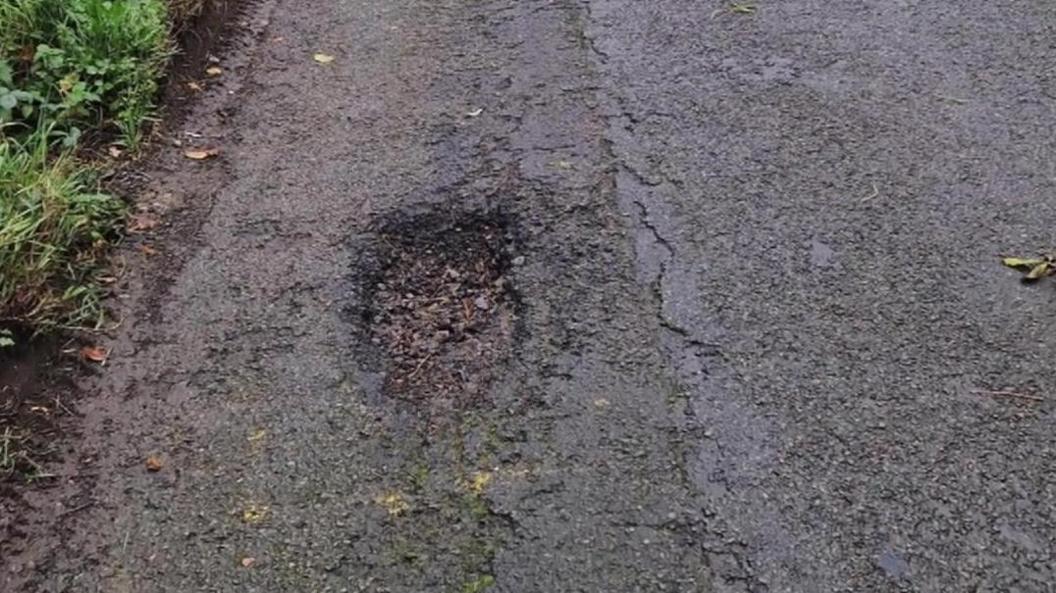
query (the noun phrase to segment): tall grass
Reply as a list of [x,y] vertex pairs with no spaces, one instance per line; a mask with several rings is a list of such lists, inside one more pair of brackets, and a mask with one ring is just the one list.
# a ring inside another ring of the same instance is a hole
[[91,171],[78,165],[68,153],[53,155],[45,130],[40,130],[23,143],[8,137],[0,142],[0,326],[25,325],[39,331],[61,326],[97,325],[102,319],[101,295],[97,277],[101,256],[122,216],[123,202],[95,190]]
[[99,192],[93,172],[72,156],[84,133],[103,132],[99,137],[137,147],[143,121],[152,115],[160,78],[172,49],[165,0],[0,0],[0,348],[11,344],[11,328],[19,326],[41,331],[57,327],[96,325],[102,320],[101,289],[96,277],[104,251],[122,220],[122,201]]

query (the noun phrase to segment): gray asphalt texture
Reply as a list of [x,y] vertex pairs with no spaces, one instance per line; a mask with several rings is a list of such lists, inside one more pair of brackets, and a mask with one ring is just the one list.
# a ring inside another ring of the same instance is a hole
[[[180,157],[185,147],[162,151],[142,202],[168,221],[152,255],[124,282],[126,323],[112,336],[113,358],[83,403],[82,455],[62,468],[71,486],[39,492],[35,508],[54,523],[8,564],[8,586],[45,592],[481,592],[611,592],[1056,591],[1056,478],[1053,286],[1025,286],[997,258],[1054,246],[1056,9],[1044,1],[759,2],[753,14],[698,0],[394,0],[390,2],[273,0],[252,8],[245,42],[223,57],[225,73],[185,121],[186,143],[221,147],[220,158],[200,164]],[[363,328],[380,227],[451,224],[472,216],[494,216],[511,237],[509,280],[517,296],[517,331],[485,399],[464,405],[388,397],[383,387],[384,358]],[[144,469],[147,455],[161,455],[161,472]],[[316,51],[336,57],[326,65],[311,60]],[[999,389],[1042,398],[992,396]]]

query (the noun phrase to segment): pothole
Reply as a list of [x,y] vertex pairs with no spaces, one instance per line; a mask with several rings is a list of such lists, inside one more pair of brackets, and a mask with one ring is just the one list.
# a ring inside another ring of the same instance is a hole
[[371,342],[385,352],[387,360],[383,388],[387,395],[416,400],[439,398],[466,403],[479,401],[510,354],[515,330],[515,297],[507,276],[510,242],[504,225],[495,217],[476,217],[442,225],[435,220],[416,220],[381,233],[380,268],[374,285],[367,290],[371,295],[368,312]]

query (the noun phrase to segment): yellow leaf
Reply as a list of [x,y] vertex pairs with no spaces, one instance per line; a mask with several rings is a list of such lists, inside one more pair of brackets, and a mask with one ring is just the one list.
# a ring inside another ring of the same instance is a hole
[[317,53],[313,55],[313,59],[317,62],[321,64],[327,64],[331,63],[335,60],[334,56],[323,53]]
[[211,66],[205,70],[206,74],[213,77],[220,76],[223,72],[222,68],[215,66]]
[[1045,260],[1038,258],[1027,258],[1007,257],[1002,260],[1003,265],[1013,268],[1033,268],[1045,262]]
[[1047,261],[1043,261],[1032,268],[1029,273],[1025,276],[1025,280],[1037,280],[1048,274],[1050,267],[1050,263]]

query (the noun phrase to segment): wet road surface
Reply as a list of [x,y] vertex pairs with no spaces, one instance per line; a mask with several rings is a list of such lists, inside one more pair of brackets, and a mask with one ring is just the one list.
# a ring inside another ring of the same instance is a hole
[[[177,148],[158,156],[143,202],[171,222],[158,239],[159,254],[129,276],[110,368],[87,386],[79,458],[65,463],[66,486],[35,494],[36,521],[48,529],[8,561],[7,584],[29,591],[509,591],[827,592],[832,591],[1052,591],[1056,580],[1056,497],[1051,316],[1056,298],[1051,286],[1024,287],[996,258],[1051,247],[1054,215],[1054,10],[1044,2],[765,2],[752,11],[690,0],[308,2],[279,0],[252,7],[245,41],[223,58],[227,73],[188,116],[184,129],[223,149],[216,161],[188,163]],[[422,273],[455,296],[400,294]],[[1041,400],[986,395],[995,389],[1033,394]],[[435,257],[441,274],[407,262]],[[159,473],[143,467],[149,454],[165,461]]]

